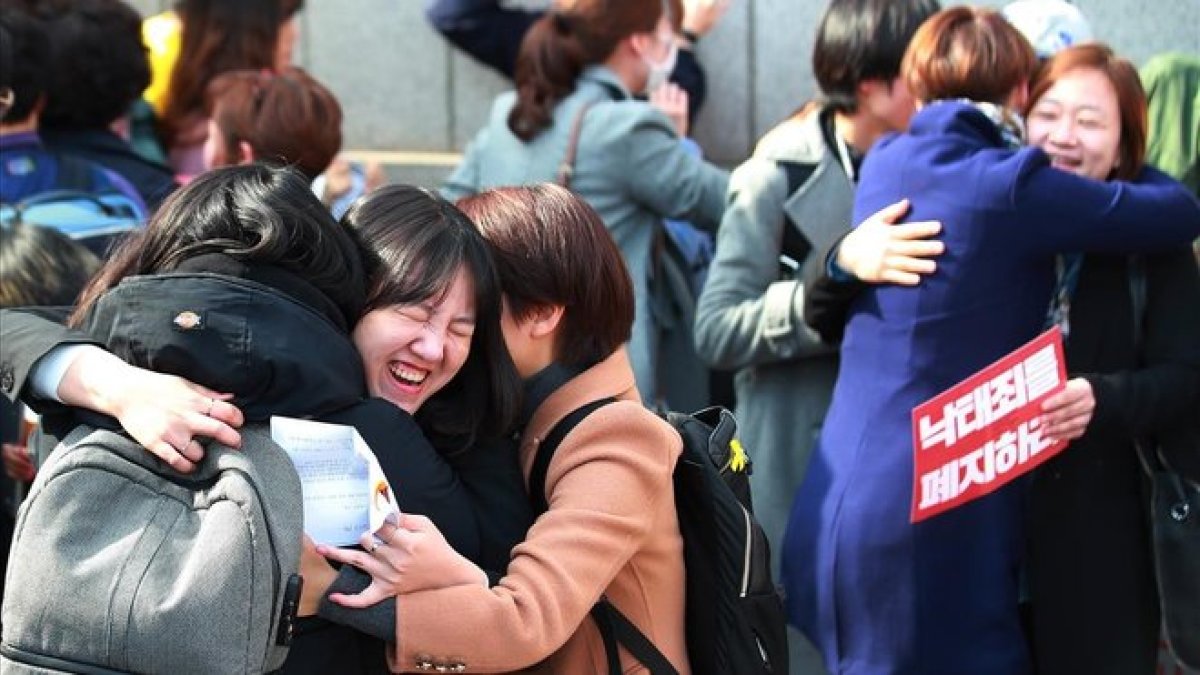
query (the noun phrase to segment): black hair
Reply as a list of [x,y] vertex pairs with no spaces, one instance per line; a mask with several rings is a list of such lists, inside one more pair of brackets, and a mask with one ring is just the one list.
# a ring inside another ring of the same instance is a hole
[[0,226],[0,307],[35,306],[68,306],[73,304],[93,273],[99,268],[99,261],[94,254],[81,244],[54,229],[25,223],[20,221]]
[[122,0],[61,0],[48,4],[43,12],[52,52],[46,87],[47,102],[40,121],[43,127],[62,129],[103,129],[126,113],[149,84],[151,75],[146,50],[142,41],[140,15]]
[[890,81],[898,77],[903,56],[914,33],[925,20],[940,10],[938,0],[832,0],[821,21],[813,50],[812,67],[820,88],[831,108],[850,113],[856,112],[857,104],[857,88],[860,83],[872,80]]
[[452,204],[427,190],[407,185],[391,185],[377,189],[354,203],[341,222],[357,230],[365,249],[370,286],[364,312],[396,305],[413,305],[444,296],[462,269],[468,271],[474,291],[476,323],[467,359],[458,374],[419,408],[415,416],[434,443],[445,449],[461,450],[475,444],[477,434],[495,436],[506,431],[514,420],[519,402],[520,383],[500,330],[501,286],[489,247],[474,223]]
[[79,322],[99,296],[127,276],[171,272],[187,261],[205,254],[222,254],[247,265],[277,267],[308,282],[337,308],[343,327],[352,326],[362,314],[366,280],[357,235],[338,224],[312,192],[309,182],[291,168],[257,164],[220,168],[204,173],[166,199],[145,228],[124,242],[105,264],[82,298],[72,320]]
[[43,23],[27,12],[17,7],[3,6],[0,10],[0,40],[9,45],[11,64],[0,72],[0,88],[9,87],[14,95],[14,103],[5,115],[5,120],[9,122],[20,122],[29,118],[45,91],[50,59],[50,43]]

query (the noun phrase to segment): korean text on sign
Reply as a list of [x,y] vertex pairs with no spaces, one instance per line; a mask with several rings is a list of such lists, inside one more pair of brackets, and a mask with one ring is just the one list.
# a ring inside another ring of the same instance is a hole
[[1042,438],[1039,423],[1041,402],[1066,384],[1061,334],[1057,328],[1052,328],[1031,342],[913,410],[914,462],[915,471],[911,521],[916,522],[992,492],[1045,461],[1066,446],[1065,442],[1054,443]]

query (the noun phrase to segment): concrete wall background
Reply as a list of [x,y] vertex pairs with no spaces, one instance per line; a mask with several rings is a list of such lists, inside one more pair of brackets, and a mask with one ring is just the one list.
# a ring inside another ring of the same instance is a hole
[[[307,0],[301,17],[302,31],[296,59],[337,94],[346,112],[345,146],[352,150],[451,153],[460,151],[481,124],[493,97],[508,86],[505,80],[454,50],[423,21],[423,0]],[[698,52],[709,76],[709,98],[694,131],[710,158],[732,166],[748,155],[756,138],[817,92],[809,64],[815,28],[827,0],[735,0],[721,24],[699,44]],[[1097,36],[1140,65],[1152,55],[1166,51],[1200,52],[1200,0],[1074,0],[1090,21]],[[414,182],[433,186],[448,170],[454,157],[405,155],[391,159],[399,164],[392,173]],[[171,5],[170,0],[133,0],[132,4],[147,15]],[[1003,0],[981,0],[980,4],[1001,7]],[[954,0],[943,0],[944,4],[963,4]]]

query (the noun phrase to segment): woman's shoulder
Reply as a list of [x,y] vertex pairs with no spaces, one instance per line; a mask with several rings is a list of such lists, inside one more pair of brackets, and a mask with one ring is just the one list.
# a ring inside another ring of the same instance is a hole
[[650,475],[661,480],[669,479],[676,461],[682,450],[682,439],[671,425],[639,402],[630,400],[618,400],[596,410],[586,417],[563,442],[562,458],[569,467],[589,466],[594,469],[615,470]]

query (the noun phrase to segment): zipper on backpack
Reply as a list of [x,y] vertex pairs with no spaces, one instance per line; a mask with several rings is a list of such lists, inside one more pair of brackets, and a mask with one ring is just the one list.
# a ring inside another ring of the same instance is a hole
[[740,594],[742,598],[747,598],[750,575],[751,558],[752,536],[752,524],[750,515],[746,508],[739,504],[744,518],[745,534],[743,571]]

